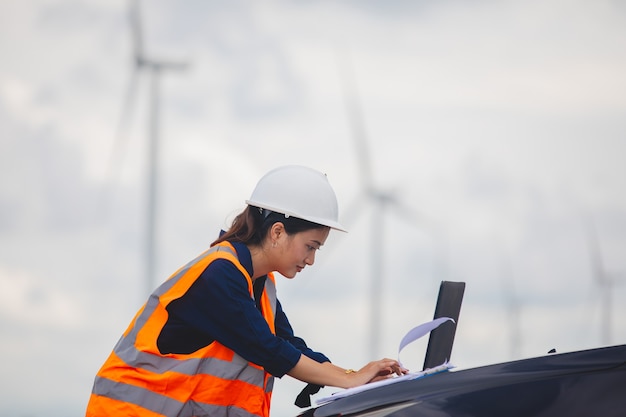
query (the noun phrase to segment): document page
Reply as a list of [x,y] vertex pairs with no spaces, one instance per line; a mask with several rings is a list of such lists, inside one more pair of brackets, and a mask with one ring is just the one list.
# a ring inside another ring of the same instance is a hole
[[[420,378],[437,373],[445,371],[455,367],[447,362],[438,366],[419,372],[409,373],[405,375],[391,377],[387,379],[362,385],[357,387],[345,389],[334,393],[329,396],[323,397],[316,400],[317,405],[321,405],[342,398],[379,387],[383,386]],[[429,322],[421,324],[408,332],[403,338],[400,343],[398,351],[398,360],[401,364],[400,358],[400,354],[403,348],[414,341],[429,333],[443,323],[449,321],[455,321],[451,318],[447,317],[441,317]]]

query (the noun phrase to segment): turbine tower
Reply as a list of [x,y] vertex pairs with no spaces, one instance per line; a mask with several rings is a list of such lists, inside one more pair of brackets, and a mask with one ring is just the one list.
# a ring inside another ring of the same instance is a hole
[[606,270],[599,239],[595,225],[592,219],[587,219],[586,225],[588,249],[590,254],[590,259],[594,284],[598,286],[601,292],[601,303],[602,307],[601,324],[601,343],[606,346],[610,345],[612,338],[613,318],[612,295],[615,284],[619,284],[623,282],[623,277],[615,274],[609,274]]
[[128,11],[132,39],[133,61],[133,66],[127,91],[125,97],[120,124],[118,128],[118,146],[121,136],[121,132],[130,118],[138,82],[142,74],[147,73],[150,82],[147,136],[148,136],[147,146],[146,199],[145,251],[144,255],[145,263],[144,270],[147,293],[151,293],[155,286],[155,257],[157,234],[157,215],[159,180],[159,166],[160,124],[160,83],[163,73],[168,71],[172,72],[185,70],[189,66],[185,62],[157,59],[146,54],[144,46],[143,33],[139,0],[129,0]]
[[510,259],[506,253],[502,249],[503,245],[499,244],[495,251],[500,253],[500,259],[499,272],[506,312],[508,320],[509,342],[509,352],[511,361],[520,358],[522,340],[521,333],[521,327],[520,314],[521,306],[517,294],[513,270]]

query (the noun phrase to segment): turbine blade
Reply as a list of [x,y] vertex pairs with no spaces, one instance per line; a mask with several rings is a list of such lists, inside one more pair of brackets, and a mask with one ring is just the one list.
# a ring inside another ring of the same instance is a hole
[[[129,122],[132,118],[132,113],[133,115],[136,93],[138,87],[140,71],[136,69],[131,72],[131,73],[122,103],[122,108],[117,128],[116,137],[119,138],[127,131]],[[122,139],[118,139],[119,142]]]
[[140,66],[144,59],[143,27],[141,20],[139,0],[129,0],[129,20],[131,32],[133,53],[136,65]]
[[343,94],[344,103],[347,114],[349,127],[354,141],[357,154],[357,160],[362,184],[364,188],[369,190],[373,189],[373,178],[369,148],[362,108],[361,107],[357,89],[355,73],[348,53],[341,54],[337,51],[337,61]]
[[[351,228],[364,212],[366,208],[364,205],[367,200],[367,195],[362,191],[350,204],[346,210],[342,210],[341,221],[348,231],[350,233]],[[340,247],[345,239],[349,237],[343,233],[335,233],[332,239],[329,239],[324,246],[323,252],[323,256],[318,257],[315,262],[316,266],[315,270],[322,270],[324,265],[325,265],[332,260],[337,247]]]
[[444,279],[447,277],[448,271],[449,240],[447,231],[442,223],[436,219],[419,212],[398,199],[394,197],[388,204],[401,219],[410,225],[423,232],[430,240],[433,246],[434,264],[438,274]]
[[367,199],[368,200],[366,192],[361,191],[357,196],[347,207],[342,214],[342,224],[349,230],[350,226],[354,224],[362,214],[364,210]]
[[421,214],[400,200],[394,197],[390,202],[390,205],[393,206],[393,209],[402,219],[418,228],[425,228],[430,229],[433,225]]
[[[120,168],[123,164],[123,159],[125,155],[125,150],[128,140],[127,134],[129,123],[133,111],[138,81],[139,81],[139,69],[133,69],[128,84],[125,94],[118,124],[116,128],[113,144],[109,157],[107,172],[104,178],[110,183],[114,183],[120,171]],[[99,199],[98,207],[103,211],[102,216],[107,214],[109,203],[107,188],[105,187],[103,194]]]

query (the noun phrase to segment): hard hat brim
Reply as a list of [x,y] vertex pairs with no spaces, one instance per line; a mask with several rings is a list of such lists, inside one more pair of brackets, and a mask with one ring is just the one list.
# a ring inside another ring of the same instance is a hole
[[283,214],[286,216],[297,218],[311,222],[317,224],[324,226],[330,227],[331,229],[336,230],[347,233],[348,232],[345,227],[338,222],[333,221],[329,219],[324,219],[318,218],[311,216],[305,216],[299,215],[295,213],[289,212],[283,209],[266,204],[258,202],[251,200],[246,200],[245,203],[251,206],[257,207],[279,213]]

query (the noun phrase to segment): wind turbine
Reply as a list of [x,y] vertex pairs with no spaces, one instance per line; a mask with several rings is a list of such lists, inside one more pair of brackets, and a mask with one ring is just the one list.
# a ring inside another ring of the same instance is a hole
[[133,58],[133,66],[128,87],[123,105],[116,146],[118,148],[122,138],[121,134],[129,120],[139,80],[142,74],[147,73],[150,81],[148,123],[147,133],[148,137],[148,151],[146,179],[147,186],[146,197],[145,256],[145,280],[148,293],[152,291],[155,285],[155,253],[157,233],[156,226],[158,195],[158,168],[160,139],[159,135],[160,107],[160,81],[164,72],[182,71],[188,67],[187,63],[176,61],[157,59],[146,54],[144,46],[143,33],[139,0],[129,0],[128,7],[128,14],[132,38]]
[[615,274],[610,274],[606,271],[601,248],[596,228],[591,218],[587,220],[586,224],[587,228],[587,240],[594,283],[600,288],[601,294],[602,313],[601,326],[601,341],[603,345],[607,346],[611,343],[613,315],[612,314],[612,294],[615,284],[623,282],[623,277]]
[[405,220],[414,225],[423,226],[423,217],[419,216],[399,199],[394,191],[381,188],[375,185],[366,129],[357,89],[354,72],[347,54],[338,53],[338,59],[344,100],[350,128],[354,140],[361,184],[361,190],[356,200],[347,211],[346,218],[360,214],[367,200],[373,207],[371,220],[370,243],[370,259],[369,316],[370,331],[368,343],[370,359],[378,357],[379,352],[382,322],[383,281],[385,276],[383,271],[385,218],[389,209],[393,209]]
[[511,361],[520,357],[522,339],[521,335],[520,312],[521,308],[516,292],[513,270],[511,266],[510,258],[502,250],[502,244],[495,250],[500,252],[500,278],[504,301],[509,323],[509,349]]

